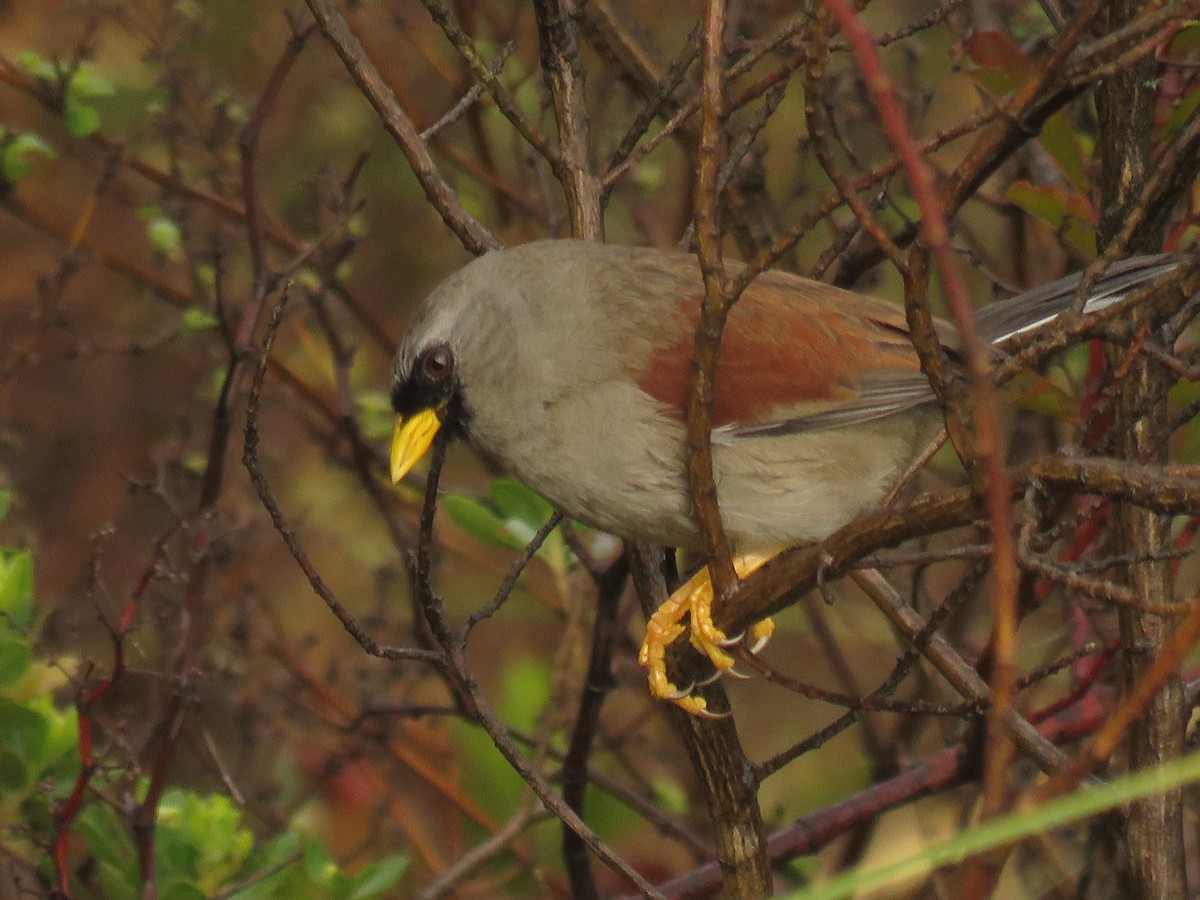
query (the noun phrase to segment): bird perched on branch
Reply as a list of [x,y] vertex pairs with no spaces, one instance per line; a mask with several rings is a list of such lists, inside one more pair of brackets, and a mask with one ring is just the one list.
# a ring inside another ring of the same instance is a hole
[[[692,516],[685,435],[695,333],[704,287],[696,258],[688,254],[565,240],[532,243],[479,257],[438,286],[416,314],[395,356],[391,397],[398,419],[391,454],[391,476],[398,482],[427,451],[439,429],[466,440],[570,516],[619,537],[699,550],[699,532]],[[899,305],[782,272],[768,271],[755,279],[731,308],[719,352],[712,401],[712,454],[719,509],[740,577],[783,548],[824,538],[884,497],[943,424]],[[711,621],[712,590],[704,568],[650,619],[640,658],[654,694],[700,713],[705,701],[671,685],[665,669],[665,648],[690,625],[692,643],[721,670],[731,665],[726,638]],[[1079,279],[1069,277],[984,308],[976,320],[981,337],[998,348],[1015,335],[1040,327],[1070,306]],[[1092,288],[1085,312],[1103,307],[1177,264],[1169,257],[1143,257],[1114,265]],[[960,338],[951,324],[938,321],[939,339],[953,357]],[[758,638],[769,634],[769,621],[757,627]]]

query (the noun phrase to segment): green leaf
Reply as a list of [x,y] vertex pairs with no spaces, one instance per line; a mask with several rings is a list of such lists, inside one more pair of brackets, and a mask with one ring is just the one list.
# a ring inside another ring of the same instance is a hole
[[102,889],[101,896],[118,898],[135,897],[139,895],[139,879],[135,852],[127,830],[112,808],[102,803],[94,803],[84,807],[79,819],[79,831],[83,836],[88,849],[98,862],[98,879]]
[[[30,768],[23,759],[15,753],[5,750],[0,750],[0,793],[17,792],[24,790],[31,780]],[[0,739],[4,732],[0,731]]]
[[1067,115],[1060,113],[1054,115],[1044,124],[1038,140],[1059,165],[1077,191],[1076,199],[1086,206],[1086,193],[1089,189],[1088,160],[1081,144],[1076,126]]
[[0,687],[13,683],[22,677],[28,669],[32,661],[32,651],[28,640],[0,629]]
[[69,91],[72,95],[85,98],[105,97],[114,95],[114,86],[109,80],[97,74],[94,66],[87,62],[82,62],[77,68],[72,77],[69,87]]
[[101,860],[98,869],[97,878],[102,888],[101,896],[131,900],[139,895],[137,875],[130,875],[124,867],[105,860]]
[[49,731],[48,724],[43,717],[25,705],[0,697],[0,745],[24,763],[39,763]]
[[58,70],[53,64],[32,50],[27,50],[20,53],[17,58],[18,65],[28,73],[40,79],[51,81],[58,79]]
[[388,394],[383,391],[370,391],[358,394],[355,399],[359,414],[360,424],[366,437],[375,443],[390,440],[396,417]]
[[327,885],[339,869],[320,842],[311,841],[305,849],[303,860],[304,868],[312,881],[318,885]]
[[16,550],[0,549],[0,617],[7,619],[10,625],[18,629],[23,629],[29,627],[33,614],[33,565],[32,554],[27,550]]
[[396,885],[409,864],[409,858],[402,854],[396,854],[368,865],[356,875],[351,877],[350,882],[349,900],[364,900],[381,895]]
[[177,222],[164,216],[158,216],[149,221],[146,227],[147,235],[151,245],[155,252],[165,256],[177,254],[182,244],[182,232]]
[[76,752],[79,736],[78,714],[76,708],[53,705],[53,699],[44,695],[34,700],[46,703],[47,707],[43,715],[47,728],[47,736],[42,749],[42,774],[52,767],[64,769],[70,772],[72,779],[80,763]]
[[38,135],[28,132],[14,134],[3,146],[3,152],[0,158],[0,175],[6,183],[15,184],[28,175],[32,169],[33,162],[32,156],[40,156],[46,158],[55,158],[54,150]]
[[507,522],[490,509],[475,499],[459,494],[446,494],[440,500],[442,508],[454,523],[464,530],[467,534],[481,542],[497,548],[514,550],[523,548],[526,542],[513,535]]
[[657,777],[651,783],[655,795],[655,799],[667,812],[677,815],[686,815],[689,811],[690,804],[687,792],[678,781],[664,777]]
[[156,846],[162,872],[195,884],[204,893],[215,892],[236,875],[253,851],[253,834],[244,826],[242,813],[230,799],[222,795],[202,796],[180,790],[171,790],[165,794],[159,806],[159,820]]
[[873,869],[861,866],[832,878],[822,885],[789,894],[790,900],[837,900],[867,893],[935,868],[958,863],[967,858],[1074,822],[1137,799],[1171,790],[1200,779],[1200,753],[1194,753],[1168,761],[1158,768],[1136,772],[1094,787],[1085,787],[1034,808],[992,818],[899,862]]
[[1175,137],[1182,128],[1192,119],[1200,105],[1200,86],[1187,93],[1180,102],[1176,103],[1172,110],[1165,129],[1165,138],[1169,140]]
[[525,782],[500,753],[486,733],[476,726],[455,720],[448,723],[455,753],[463,760],[463,789],[469,792],[469,796],[476,797],[484,810],[496,819],[503,819],[512,814],[527,788]]
[[[974,64],[969,71],[979,84],[994,95],[999,96],[1017,90],[1027,83],[1037,68],[1026,52],[1007,34],[994,30],[981,30],[971,35],[963,44],[964,51]],[[1078,131],[1066,115],[1060,113],[1053,116],[1043,124],[1038,140],[1058,164],[1071,183],[1082,193],[1088,189],[1087,160],[1079,139]]]
[[188,307],[181,316],[178,327],[179,334],[188,335],[216,327],[220,321],[213,313],[199,307]]
[[1013,380],[1021,391],[1016,401],[1021,407],[1066,421],[1074,420],[1078,413],[1078,400],[1045,376],[1032,373],[1025,373]]
[[99,112],[95,107],[72,98],[68,98],[64,111],[65,126],[69,134],[76,138],[83,138],[89,136],[98,130],[101,124],[101,117]]
[[160,890],[159,897],[163,900],[205,900],[207,894],[191,881],[183,879],[170,882]]
[[515,478],[496,478],[489,484],[489,495],[497,510],[507,519],[519,520],[535,531],[549,519],[553,512],[552,506],[540,496]]
[[0,489],[0,522],[6,516],[11,506],[13,495],[11,491],[6,489]]
[[516,660],[504,670],[502,693],[498,706],[503,717],[517,729],[528,731],[533,729],[542,709],[549,700],[552,692],[552,676],[549,668],[541,662],[530,657]]
[[1049,225],[1090,255],[1095,255],[1095,232],[1092,220],[1093,212],[1088,204],[1078,196],[1070,195],[1052,187],[1035,185],[1027,181],[1018,181],[1011,185],[1006,194],[1006,198],[1015,205]]
[[111,808],[103,804],[86,806],[79,817],[79,826],[91,853],[101,860],[116,861],[127,855],[132,856],[127,834]]

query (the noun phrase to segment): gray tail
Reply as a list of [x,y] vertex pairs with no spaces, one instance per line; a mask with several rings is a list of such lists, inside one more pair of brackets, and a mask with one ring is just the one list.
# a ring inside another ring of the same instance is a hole
[[[1071,306],[1081,275],[1075,274],[1041,286],[988,306],[978,312],[976,321],[981,337],[994,344],[999,344],[1012,337],[1033,330],[1050,321]],[[1084,312],[1095,312],[1120,301],[1143,284],[1175,268],[1180,262],[1178,257],[1166,255],[1131,257],[1114,263],[1092,286]]]

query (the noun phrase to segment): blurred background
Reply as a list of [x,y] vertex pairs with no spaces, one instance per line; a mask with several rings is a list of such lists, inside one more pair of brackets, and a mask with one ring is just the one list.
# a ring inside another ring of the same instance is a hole
[[[195,854],[160,860],[183,896],[335,896],[312,859],[329,860],[367,896],[556,896],[569,894],[558,830],[433,666],[369,658],[328,611],[274,529],[241,463],[249,384],[267,316],[285,288],[289,298],[262,393],[259,455],[274,498],[320,577],[375,641],[400,647],[429,647],[404,566],[418,528],[419,484],[387,485],[383,462],[392,421],[387,401],[390,355],[416,302],[471,257],[430,204],[404,156],[300,3],[168,0],[0,0],[0,483],[11,492],[0,543],[33,559],[33,609],[17,629],[36,659],[9,698],[40,696],[91,732],[94,773],[71,730],[54,758],[6,783],[6,897],[56,889],[65,870],[76,896],[135,896],[142,874],[134,815],[229,797],[225,820],[206,805],[189,820],[261,843],[302,834],[262,856],[234,848],[206,866]],[[729,255],[747,257],[798,232],[778,266],[901,300],[901,278],[876,260],[817,160],[805,116],[805,15],[795,4],[753,0],[730,4],[731,144],[745,151],[729,169],[722,204]],[[690,238],[698,115],[659,132],[696,95],[695,31],[703,4],[603,0],[581,13],[592,162],[600,173],[626,167],[612,182],[605,218],[608,241],[672,247]],[[566,202],[547,164],[517,133],[422,4],[414,0],[344,3],[351,25],[467,210],[506,245],[569,232]],[[1056,33],[1047,3],[900,0],[862,10],[937,178],[952,177],[1000,97],[1022,84]],[[1002,162],[954,217],[953,244],[978,304],[1079,268],[1096,254],[1095,109],[1087,99],[1066,106]],[[588,822],[651,882],[683,874],[712,857],[696,776],[664,711],[649,701],[636,656],[642,616],[632,596],[620,603],[613,680],[592,748]],[[567,747],[589,653],[595,585],[557,532],[522,576],[508,604],[471,633],[467,662],[533,764],[553,776]],[[917,667],[897,697],[943,704],[942,714],[874,712],[772,774],[759,793],[769,829],[853,794],[965,737],[970,719],[936,677]],[[548,509],[455,446],[442,476],[434,583],[455,623],[486,603]],[[904,646],[870,604],[835,586],[836,604],[814,597],[785,612],[764,658],[795,679],[855,696],[871,691],[892,669]],[[529,122],[554,139],[554,110],[541,74],[533,5],[505,0],[460,0],[446,5]],[[861,859],[907,852],[969,818],[974,793],[960,789],[869,814],[822,850],[779,867],[781,885]],[[1018,458],[1075,436],[1097,352],[1082,346],[1009,388],[1006,418]],[[763,761],[807,739],[846,711],[755,677],[727,684],[746,754]],[[1021,628],[1021,672],[1044,674],[1021,700],[1034,709],[1070,688],[1074,663],[1114,629],[1108,609],[1089,609],[1086,628],[1057,602],[1034,612]],[[836,41],[819,98],[831,115],[823,143],[851,181],[893,159],[852,59]],[[1088,847],[1067,841],[1039,846],[1005,872],[997,896],[1067,896]],[[1190,65],[1159,70],[1154,122],[1163,143],[1190,121],[1200,97],[1194,24],[1160,52]],[[952,595],[972,561],[897,569],[897,581],[925,611]],[[865,183],[862,194],[886,229],[900,234],[918,213],[904,181],[891,174]],[[987,597],[971,594],[942,627],[970,659],[988,639]],[[1166,248],[1195,242],[1197,189],[1188,183],[1162,229]],[[572,541],[603,565],[620,549],[614,540],[578,527]],[[944,451],[924,478],[930,488],[961,482],[957,459]],[[935,897],[955,882],[938,875],[895,892]],[[282,887],[275,869],[309,860],[309,882]],[[978,539],[967,531],[929,541],[937,552]],[[598,867],[601,890],[630,890],[617,875]],[[1186,461],[1195,439],[1184,430],[1172,445]],[[64,806],[82,783],[82,805]]]

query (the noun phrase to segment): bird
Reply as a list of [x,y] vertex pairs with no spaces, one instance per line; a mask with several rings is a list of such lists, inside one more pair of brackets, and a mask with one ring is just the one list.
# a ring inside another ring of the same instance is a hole
[[[686,428],[694,343],[705,288],[696,256],[685,252],[566,239],[535,241],[481,255],[440,283],[414,313],[394,357],[390,397],[396,416],[390,458],[391,479],[398,483],[427,452],[439,432],[461,439],[574,519],[620,538],[691,550],[702,548],[687,475]],[[882,500],[945,425],[899,304],[775,269],[757,275],[730,309],[719,351],[711,401],[713,475],[721,519],[741,578],[782,549],[823,539]],[[665,648],[684,633],[721,670],[732,666],[726,637],[711,621],[712,588],[704,567],[651,617],[639,656],[652,694],[692,713],[705,713],[704,699],[674,685],[666,672]],[[1013,337],[1040,328],[1072,304],[1079,276],[1070,276],[985,307],[975,317],[978,334],[999,353]],[[1091,286],[1085,313],[1108,305],[1178,264],[1171,256],[1149,256],[1117,262]],[[938,337],[952,360],[961,352],[959,333],[949,322],[935,320]],[[755,627],[755,638],[765,639],[773,625],[767,620]]]

